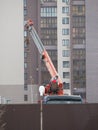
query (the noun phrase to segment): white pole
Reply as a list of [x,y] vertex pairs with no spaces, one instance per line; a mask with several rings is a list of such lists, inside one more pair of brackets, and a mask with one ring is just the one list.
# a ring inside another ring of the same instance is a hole
[[40,108],[40,130],[43,130],[43,107],[42,102],[42,98],[41,96]]

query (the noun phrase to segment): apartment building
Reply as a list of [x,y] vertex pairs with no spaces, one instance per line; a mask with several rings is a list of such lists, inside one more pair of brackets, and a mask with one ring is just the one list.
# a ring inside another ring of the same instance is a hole
[[[28,20],[29,18],[33,20],[34,24],[34,26],[38,34],[39,35],[44,46],[48,52],[56,68],[57,68],[57,4],[55,0],[50,1],[42,0],[44,1],[36,0],[37,1],[31,0],[24,0],[24,21]],[[37,48],[34,43],[33,40],[28,33],[26,29],[24,32],[25,36],[25,58],[24,56],[25,62],[25,84],[39,84],[39,85],[43,83],[48,83],[50,79],[51,78],[49,73],[43,61],[42,61]]]
[[77,94],[81,95],[85,100],[86,94],[86,33],[85,22],[86,18],[85,13],[85,0],[72,0],[70,4],[71,10],[71,23],[70,21],[71,29],[71,34],[70,32],[71,40],[71,49],[70,47],[71,51],[71,89],[73,94]]
[[65,89],[69,89],[71,94],[78,94],[82,96],[84,99],[85,95],[86,80],[85,75],[85,51],[86,53],[85,46],[86,42],[85,41],[85,4],[84,0],[62,0],[57,2],[58,4],[58,43],[58,70],[60,75],[65,83]]
[[[24,11],[25,15],[24,19],[26,20],[29,18],[34,19],[34,25],[42,41],[44,46],[48,52],[51,58],[53,63],[59,74],[61,78],[64,83],[64,87],[65,93],[74,94],[78,94],[85,98],[85,89],[86,85],[85,72],[85,24],[85,4],[84,0],[79,1],[69,0],[63,0],[59,1],[55,0],[45,0],[41,1],[25,0],[25,4]],[[27,83],[27,87],[30,84],[40,84],[49,82],[50,78],[51,78],[49,73],[45,65],[41,60],[39,56],[39,53],[31,38],[29,36],[29,39],[27,38],[26,46],[25,51],[26,55],[25,60],[25,76],[26,74],[25,82],[25,86]],[[30,35],[25,31],[26,37]],[[36,57],[38,60],[34,58],[32,57]],[[33,64],[32,66],[30,65]]]
[[[53,63],[57,71],[57,4],[56,0],[43,0],[43,4],[42,2],[41,7],[40,11],[41,9],[40,22],[41,20],[40,25],[41,39],[43,44],[47,51],[49,55],[50,56]],[[42,61],[41,64],[41,83],[49,83],[50,79],[51,79],[50,74],[47,69],[44,63]]]
[[[40,69],[41,67],[40,62],[41,62],[39,53],[37,48],[30,34],[26,28],[24,26],[24,86],[25,94],[27,97],[27,103],[30,102],[29,98],[30,99],[31,98],[31,102],[36,103],[38,100],[39,93],[38,90],[40,83],[40,76],[41,78],[40,73],[41,73]],[[40,35],[40,1],[38,0],[34,1],[36,0],[24,0],[24,22],[25,24],[27,20],[31,19],[33,21],[34,25],[35,28],[38,34]],[[35,96],[36,98],[36,99],[34,98]]]
[[[38,33],[54,64],[62,80],[65,84],[64,85],[65,92],[74,94],[78,94],[82,96],[84,100],[86,97],[88,102],[97,102],[97,80],[93,83],[91,79],[96,79],[97,75],[96,67],[97,62],[93,61],[93,63],[96,63],[92,65],[92,59],[97,59],[97,53],[96,49],[94,50],[92,46],[93,45],[88,45],[90,44],[92,40],[96,42],[95,48],[97,47],[96,38],[97,40],[97,23],[97,18],[95,21],[96,15],[96,8],[97,2],[96,0],[94,5],[93,3],[92,10],[93,8],[92,13],[90,13],[90,9],[92,4],[91,1],[87,2],[85,2],[85,0],[48,0],[38,1],[28,0],[27,3],[27,14],[24,18],[31,18],[35,20],[34,25]],[[24,80],[29,84],[39,84],[46,83],[50,80],[50,76],[43,62],[40,60],[39,53],[33,43],[33,47],[28,46],[30,48],[26,50],[28,50],[32,47],[35,49],[30,51],[30,52],[34,52],[31,54],[28,52],[28,57],[34,66],[30,66],[29,61],[28,64],[29,73],[27,74],[28,80]],[[34,60],[35,59],[31,60],[34,54],[38,57],[38,61]],[[96,52],[94,56],[96,58],[92,58],[90,57],[93,56],[93,51]],[[92,23],[96,25],[93,29]],[[92,27],[93,32],[88,29]],[[91,75],[91,71],[92,69],[93,73]],[[27,67],[26,63],[25,62],[25,67]],[[31,70],[34,71],[30,74]],[[93,36],[91,41],[91,35]],[[29,39],[31,43],[33,41]],[[92,51],[92,55],[91,56],[91,51]],[[32,76],[37,76],[35,77]]]
[[71,67],[70,63],[71,65],[70,58],[70,1],[68,0],[60,0],[62,1],[57,1],[57,27],[58,41],[57,45],[58,51],[58,72],[61,78],[64,83],[64,89],[66,89],[66,92],[70,93],[71,88],[70,84],[71,86],[71,74],[70,70],[71,72],[70,67]]

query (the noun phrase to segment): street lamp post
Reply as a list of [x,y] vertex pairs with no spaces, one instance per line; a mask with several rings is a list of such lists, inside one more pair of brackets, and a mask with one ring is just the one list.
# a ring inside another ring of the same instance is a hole
[[39,88],[40,98],[41,96],[40,105],[40,130],[43,130],[43,95],[45,91],[45,90],[44,86],[40,86]]

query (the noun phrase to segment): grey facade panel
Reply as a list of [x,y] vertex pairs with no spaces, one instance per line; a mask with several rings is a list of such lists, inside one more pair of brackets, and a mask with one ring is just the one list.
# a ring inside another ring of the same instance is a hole
[[89,0],[90,1],[86,1],[86,78],[87,82],[86,93],[87,102],[97,102],[98,104],[98,7],[97,9],[98,5],[98,1],[96,0],[95,1]]

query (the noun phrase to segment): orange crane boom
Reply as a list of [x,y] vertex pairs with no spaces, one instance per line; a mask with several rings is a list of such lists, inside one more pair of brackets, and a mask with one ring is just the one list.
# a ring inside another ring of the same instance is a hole
[[[52,79],[55,79],[56,75],[58,77],[57,81],[58,79],[58,93],[59,95],[63,94],[62,83],[62,81],[57,72],[52,62],[50,57],[47,52],[44,46],[43,45],[43,44],[40,39],[33,25],[33,24],[32,20],[28,20],[26,24],[25,25],[26,27],[29,31],[35,44],[38,49],[39,52],[41,56],[43,61],[44,61],[47,68],[50,74]],[[48,87],[49,89],[49,86]]]

